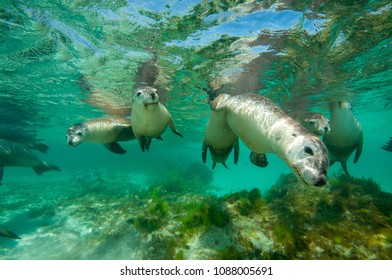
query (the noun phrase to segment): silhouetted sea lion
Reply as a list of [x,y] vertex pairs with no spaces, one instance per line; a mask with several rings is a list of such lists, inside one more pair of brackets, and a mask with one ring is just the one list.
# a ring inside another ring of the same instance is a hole
[[0,138],[26,145],[29,148],[38,150],[43,153],[46,153],[49,148],[49,147],[45,144],[38,142],[42,140],[37,140],[34,135],[28,132],[22,128],[21,127],[5,124],[0,124]]
[[41,160],[25,146],[21,144],[2,139],[0,139],[0,186],[2,180],[4,167],[31,167],[39,175],[50,170],[61,171],[57,166],[49,164]]

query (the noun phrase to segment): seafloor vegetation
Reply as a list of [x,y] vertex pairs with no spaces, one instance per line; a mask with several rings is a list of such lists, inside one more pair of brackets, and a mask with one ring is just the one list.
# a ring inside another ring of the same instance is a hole
[[[29,186],[8,191],[15,192],[20,191],[26,193],[18,199],[9,199],[0,205],[9,219],[19,221],[21,240],[0,239],[0,257],[4,259],[194,259],[392,259],[392,194],[381,191],[380,186],[370,179],[362,179],[339,175],[330,179],[329,186],[321,189],[301,186],[292,175],[283,175],[267,193],[263,194],[257,189],[246,190],[221,196],[211,194],[211,174],[195,164],[192,168],[170,174],[167,178],[144,189],[126,182],[125,178],[115,178],[108,182],[97,175],[98,184],[81,185],[80,177],[64,196],[64,186]],[[194,172],[195,168],[201,169],[199,173]]]

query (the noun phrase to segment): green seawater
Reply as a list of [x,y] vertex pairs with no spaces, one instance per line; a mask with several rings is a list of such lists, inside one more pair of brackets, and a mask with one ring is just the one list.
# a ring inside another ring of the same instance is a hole
[[[392,175],[392,153],[380,148],[392,137],[392,7],[390,1],[208,1],[196,0],[136,1],[131,0],[107,1],[35,1],[0,0],[0,123],[24,128],[50,147],[47,153],[34,152],[40,159],[60,167],[62,172],[47,172],[38,177],[31,168],[5,167],[0,193],[0,228],[15,232],[21,239],[0,238],[0,259],[361,259],[392,259]],[[229,170],[218,164],[213,171],[209,155],[205,165],[200,157],[203,137],[210,112],[209,95],[214,89],[216,93],[258,93],[268,97],[285,110],[308,110],[322,113],[329,117],[328,102],[335,100],[351,101],[355,118],[361,123],[364,135],[364,147],[359,161],[354,165],[352,155],[347,163],[352,179],[345,176],[338,162],[328,170],[329,184],[321,189],[300,185],[286,164],[274,154],[268,155],[268,168],[255,167],[249,160],[249,149],[241,143],[238,163],[234,165],[232,155],[226,160]],[[93,118],[111,115],[129,117],[132,96],[135,86],[153,81],[163,103],[167,107],[184,138],[177,137],[168,129],[163,135],[163,141],[153,140],[149,152],[142,152],[137,141],[122,142],[126,155],[113,154],[99,144],[84,143],[74,148],[66,144],[65,133],[70,125]],[[153,61],[155,72],[145,66]]]

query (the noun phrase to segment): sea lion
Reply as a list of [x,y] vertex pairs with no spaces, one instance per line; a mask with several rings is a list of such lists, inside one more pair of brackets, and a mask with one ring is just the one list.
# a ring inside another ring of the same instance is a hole
[[389,140],[384,146],[380,147],[386,151],[392,152],[392,138],[391,136]]
[[2,138],[11,141],[23,144],[29,148],[38,150],[43,153],[46,153],[49,148],[48,146],[44,144],[39,142],[42,139],[36,139],[34,135],[28,132],[22,128],[20,127],[7,124],[0,124],[0,138]]
[[[293,118],[299,122],[303,126],[311,132],[318,136],[326,135],[330,132],[330,128],[328,119],[324,115],[320,113],[300,111],[292,112],[288,115]],[[266,167],[268,164],[267,158],[265,154],[257,154],[251,151],[250,157],[250,161],[255,165],[261,167]]]
[[162,140],[161,136],[169,125],[172,131],[172,132],[181,137],[183,137],[181,133],[177,131],[172,118],[169,112],[164,105],[159,102],[159,96],[156,89],[148,86],[144,86],[137,89],[132,98],[132,120],[133,130],[143,152],[146,148],[148,152],[152,138],[156,138]]
[[239,155],[239,143],[238,136],[234,134],[234,133],[228,125],[226,119],[226,112],[217,112],[211,111],[210,116],[206,129],[202,146],[202,159],[204,163],[206,162],[207,150],[209,150],[213,161],[212,169],[214,169],[217,162],[222,164],[224,167],[228,168],[225,162],[228,157],[233,149],[234,147],[234,164],[237,164]]
[[5,237],[13,239],[21,239],[18,235],[1,227],[0,228],[0,235],[1,237]]
[[118,117],[103,117],[89,120],[85,122],[75,124],[69,127],[66,133],[67,143],[72,146],[76,146],[84,142],[89,142],[101,144],[114,153],[123,154],[127,152],[118,143],[118,141],[127,141],[135,139],[135,136],[132,129],[132,123],[130,119]]
[[298,112],[293,112],[289,113],[289,115],[310,131],[318,136],[327,135],[330,131],[330,127],[328,119],[322,114],[320,113],[311,112],[297,111]]
[[323,136],[323,141],[328,149],[329,155],[330,165],[333,165],[336,161],[340,162],[345,173],[349,175],[347,168],[347,161],[351,154],[356,150],[355,156],[353,162],[356,163],[361,155],[363,144],[363,132],[360,124],[353,114],[350,102],[338,101],[329,103],[331,133]]
[[3,168],[8,166],[13,167],[32,167],[35,172],[39,175],[47,171],[51,170],[60,171],[59,167],[47,163],[41,160],[25,146],[21,144],[9,141],[4,139],[0,139],[0,186],[3,175]]
[[274,153],[284,160],[293,171],[305,184],[320,187],[327,183],[328,157],[327,149],[319,138],[311,133],[296,121],[290,117],[279,107],[267,98],[257,94],[247,94],[232,96],[225,94],[221,94],[210,104],[213,111],[226,111],[227,115],[227,122],[233,131],[245,144],[251,151],[257,154]]

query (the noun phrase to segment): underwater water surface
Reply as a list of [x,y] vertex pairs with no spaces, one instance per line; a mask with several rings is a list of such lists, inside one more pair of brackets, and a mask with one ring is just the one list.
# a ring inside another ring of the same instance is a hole
[[[216,1],[191,0],[139,1],[128,0],[108,1],[37,1],[0,1],[0,125],[22,128],[50,148],[46,153],[30,150],[42,160],[59,167],[62,172],[50,171],[38,176],[31,168],[5,167],[0,192],[0,259],[392,259],[392,153],[381,148],[392,135],[392,6],[390,1]],[[274,154],[268,154],[269,167],[259,168],[249,161],[250,150],[241,142],[238,164],[234,164],[232,153],[226,161],[228,168],[218,163],[213,170],[210,155],[204,165],[201,156],[201,147],[210,112],[209,98],[220,93],[232,94],[256,93],[266,96],[286,111],[305,110],[322,113],[329,118],[328,104],[333,101],[350,101],[354,115],[362,127],[364,138],[363,151],[357,163],[353,163],[353,153],[346,165],[351,176],[346,175],[338,161],[328,169],[328,185],[317,188],[301,184],[284,161]],[[160,141],[153,139],[149,151],[142,152],[137,141],[120,142],[127,153],[118,155],[95,143],[83,143],[76,147],[67,146],[66,131],[73,124],[104,116],[131,117],[132,93],[141,85],[154,86],[184,139],[167,130]],[[12,239],[4,231],[16,234]]]

